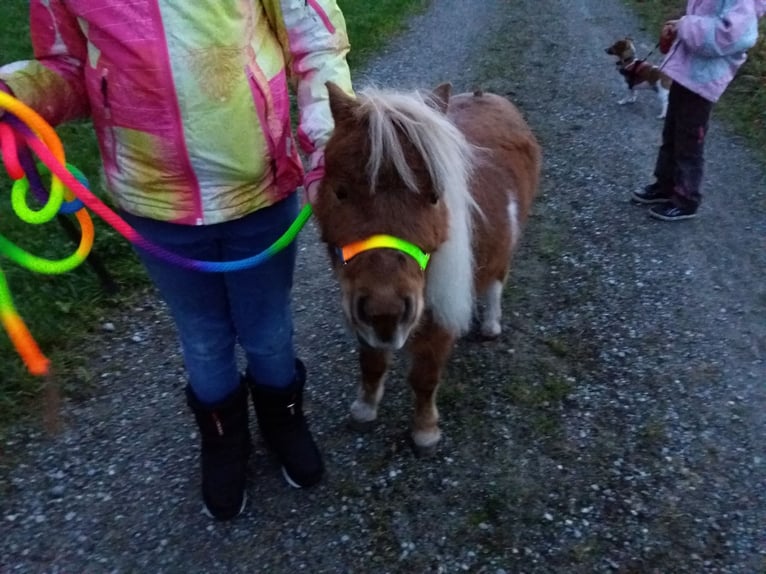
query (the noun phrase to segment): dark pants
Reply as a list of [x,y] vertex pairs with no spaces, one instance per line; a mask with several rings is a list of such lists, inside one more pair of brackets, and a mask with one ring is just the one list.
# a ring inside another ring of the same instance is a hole
[[704,168],[704,145],[713,103],[686,88],[675,81],[670,88],[668,108],[662,134],[662,142],[657,159],[654,174],[660,187],[671,192],[673,203],[682,208],[696,208],[701,202],[701,186]]

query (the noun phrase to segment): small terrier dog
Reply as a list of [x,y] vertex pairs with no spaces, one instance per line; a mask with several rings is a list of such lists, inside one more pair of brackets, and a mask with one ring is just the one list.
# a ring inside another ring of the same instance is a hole
[[615,42],[605,49],[605,53],[618,57],[616,64],[620,74],[624,76],[628,89],[628,94],[617,102],[621,105],[635,102],[637,98],[636,88],[650,88],[656,92],[661,108],[661,112],[657,117],[661,119],[665,117],[667,110],[669,89],[672,83],[671,78],[661,72],[658,67],[643,60],[637,60],[635,46],[631,38],[627,37]]

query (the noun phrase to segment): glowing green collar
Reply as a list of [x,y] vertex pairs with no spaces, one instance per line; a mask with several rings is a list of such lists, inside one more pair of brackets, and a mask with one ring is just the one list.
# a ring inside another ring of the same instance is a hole
[[415,245],[404,240],[393,236],[380,234],[382,235],[374,235],[366,239],[354,242],[338,249],[339,256],[344,263],[348,263],[351,259],[360,253],[373,249],[384,248],[394,249],[402,252],[412,257],[418,264],[422,270],[426,269],[430,256]]

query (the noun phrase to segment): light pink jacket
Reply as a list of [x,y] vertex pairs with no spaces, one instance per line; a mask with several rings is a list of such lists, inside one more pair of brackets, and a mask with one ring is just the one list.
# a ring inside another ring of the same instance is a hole
[[669,51],[662,66],[662,70],[675,81],[692,91],[713,102],[718,100],[734,77],[737,71],[746,60],[746,51],[755,45],[758,37],[758,20],[766,11],[766,0],[688,0],[686,13],[678,22],[676,41]]
[[333,128],[324,82],[331,80],[352,93],[346,57],[349,47],[343,16],[334,0],[30,0],[30,12],[35,60],[11,64],[0,69],[0,79],[15,95],[38,111],[52,124],[85,117],[92,118],[102,157],[107,188],[118,205],[132,214],[190,225],[210,224],[235,219],[280,200],[304,182],[304,174],[291,128],[288,78],[294,79],[300,116],[296,139],[309,158],[308,180],[322,177],[322,149]]

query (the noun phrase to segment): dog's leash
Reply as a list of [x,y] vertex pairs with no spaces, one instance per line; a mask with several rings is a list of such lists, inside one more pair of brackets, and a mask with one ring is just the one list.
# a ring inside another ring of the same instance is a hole
[[647,60],[660,45],[660,44],[659,40],[655,45],[647,54],[642,60],[639,60],[642,62]]

